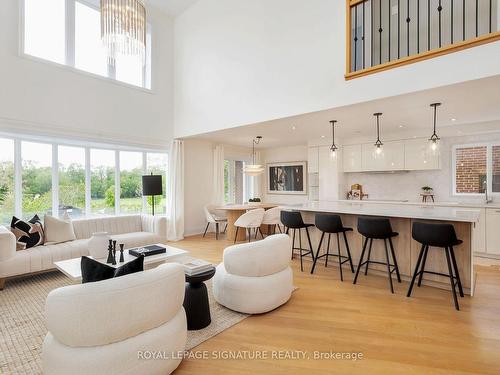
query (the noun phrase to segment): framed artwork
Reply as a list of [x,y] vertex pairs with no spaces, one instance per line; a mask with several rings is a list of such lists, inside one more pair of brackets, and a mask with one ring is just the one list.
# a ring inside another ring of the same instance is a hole
[[267,194],[288,194],[303,195],[307,194],[306,171],[306,161],[300,162],[286,162],[267,164]]

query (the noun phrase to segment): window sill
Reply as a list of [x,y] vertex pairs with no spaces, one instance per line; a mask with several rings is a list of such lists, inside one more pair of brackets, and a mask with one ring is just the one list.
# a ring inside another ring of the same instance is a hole
[[48,65],[84,76],[108,83],[127,88],[140,91],[149,94],[155,95],[156,93],[153,89],[149,89],[113,79],[108,77],[103,76],[93,73],[84,71],[74,67],[67,65],[55,62],[21,52],[19,56],[24,59]]

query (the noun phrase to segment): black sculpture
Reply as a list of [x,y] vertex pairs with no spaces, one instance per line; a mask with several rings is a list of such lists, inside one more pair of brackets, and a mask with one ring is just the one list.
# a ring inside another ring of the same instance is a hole
[[122,263],[124,262],[124,244],[119,244],[120,248],[120,255],[119,262]]

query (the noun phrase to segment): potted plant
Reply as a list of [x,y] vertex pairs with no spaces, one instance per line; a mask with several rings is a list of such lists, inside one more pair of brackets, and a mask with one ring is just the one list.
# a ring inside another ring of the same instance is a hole
[[261,203],[261,199],[259,198],[250,198],[249,201],[249,205],[259,205]]
[[423,194],[427,195],[431,195],[433,192],[433,188],[428,186],[423,186],[421,189],[423,193]]

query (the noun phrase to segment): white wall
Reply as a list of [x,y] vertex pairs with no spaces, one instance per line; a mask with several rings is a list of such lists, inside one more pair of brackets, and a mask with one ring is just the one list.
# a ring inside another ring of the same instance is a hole
[[185,136],[249,124],[391,96],[474,79],[500,74],[500,42],[493,43],[345,82],[345,1],[319,0],[201,0],[175,19],[175,136]]
[[[280,162],[288,162],[307,161],[308,155],[307,145],[302,146],[295,146],[261,150],[261,158],[263,164],[266,164]],[[308,195],[273,194],[267,194],[267,174],[261,177],[261,185],[262,199],[264,202],[284,204],[296,204],[308,202]]]
[[[496,141],[500,142],[500,133],[492,133],[494,134],[473,135],[458,137],[443,137],[440,146],[441,170],[423,171],[400,172],[392,174],[388,173],[379,174],[371,173],[345,173],[345,183],[344,200],[347,192],[352,184],[358,183],[363,185],[363,191],[369,194],[369,199],[382,200],[399,200],[420,201],[421,186],[431,186],[434,190],[435,197],[436,201],[446,202],[455,201],[478,202],[482,201],[484,197],[474,197],[454,196],[452,189],[452,178],[453,174],[452,165],[452,146],[458,144],[466,144]],[[500,199],[497,195],[496,200]]]
[[153,75],[152,79],[153,93],[108,81],[53,64],[38,61],[20,56],[19,49],[20,31],[19,0],[0,0],[0,130],[51,135],[55,134],[110,141],[147,145],[165,146],[173,134],[173,20],[168,16],[150,7],[149,17],[153,28],[153,40],[152,53]]

